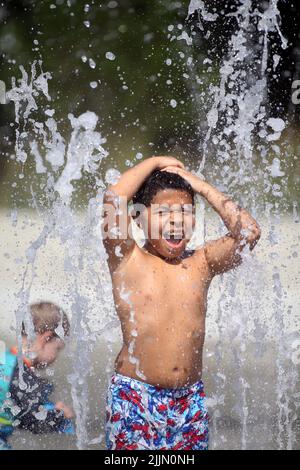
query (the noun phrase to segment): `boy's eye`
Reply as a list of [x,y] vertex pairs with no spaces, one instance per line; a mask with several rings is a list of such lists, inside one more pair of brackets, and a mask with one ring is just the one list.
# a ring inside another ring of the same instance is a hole
[[194,213],[192,208],[190,208],[182,207],[177,209],[161,208],[154,210],[154,214],[163,215],[174,213],[174,214],[177,213],[185,215],[192,214]]
[[167,209],[160,209],[154,213],[158,214],[162,215],[160,214],[165,214],[169,213],[169,210]]

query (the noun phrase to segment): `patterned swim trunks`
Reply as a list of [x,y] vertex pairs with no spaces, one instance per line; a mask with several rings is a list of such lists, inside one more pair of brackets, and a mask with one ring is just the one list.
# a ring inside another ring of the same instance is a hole
[[205,405],[205,395],[202,381],[198,381],[192,385],[180,388],[163,388],[146,383],[114,372],[108,390],[106,406],[106,445],[108,450],[167,450],[208,450],[208,415]]

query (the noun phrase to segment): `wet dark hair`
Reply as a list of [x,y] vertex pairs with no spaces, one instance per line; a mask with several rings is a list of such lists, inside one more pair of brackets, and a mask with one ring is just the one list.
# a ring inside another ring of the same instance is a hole
[[190,184],[183,178],[178,174],[165,171],[155,170],[144,182],[140,188],[133,197],[132,200],[133,204],[142,204],[147,207],[149,207],[154,197],[160,190],[169,189],[175,189],[187,192],[192,198],[192,204],[195,205],[195,193]]

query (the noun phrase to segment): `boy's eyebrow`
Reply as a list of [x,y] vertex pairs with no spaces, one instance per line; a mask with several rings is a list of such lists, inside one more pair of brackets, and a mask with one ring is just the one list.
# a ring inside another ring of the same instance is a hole
[[177,209],[175,210],[192,211],[190,212],[194,211],[194,208],[192,204],[171,204],[173,205],[165,204],[152,204],[152,206],[151,206],[153,211],[168,210],[172,209],[173,210]]
[[164,209],[168,210],[170,207],[170,205],[165,203],[163,204],[152,204],[152,209],[155,210],[159,210],[163,209],[166,210]]

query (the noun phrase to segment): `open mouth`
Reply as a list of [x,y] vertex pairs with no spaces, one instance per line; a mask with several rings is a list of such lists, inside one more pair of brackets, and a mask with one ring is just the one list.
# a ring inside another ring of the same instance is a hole
[[164,236],[164,238],[167,244],[172,248],[179,248],[183,244],[184,240],[182,237],[182,235],[166,235],[168,236]]

